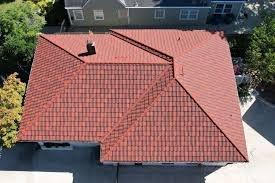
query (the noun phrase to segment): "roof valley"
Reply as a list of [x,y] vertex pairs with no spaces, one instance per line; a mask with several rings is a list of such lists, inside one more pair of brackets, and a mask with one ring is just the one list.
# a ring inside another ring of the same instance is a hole
[[152,54],[169,62],[173,62],[173,57],[156,49],[149,46],[141,43],[131,38],[119,33],[112,30],[111,29],[110,34],[126,42],[135,46]]
[[142,117],[146,110],[146,109],[150,107],[151,105],[160,95],[173,79],[173,76],[172,67],[167,68],[169,69],[164,70],[160,76],[148,89],[129,109],[121,119],[120,121],[101,141],[103,145],[102,150],[104,156],[107,156],[111,151],[115,144],[117,144],[124,136],[131,127],[132,126],[137,122],[140,117]]

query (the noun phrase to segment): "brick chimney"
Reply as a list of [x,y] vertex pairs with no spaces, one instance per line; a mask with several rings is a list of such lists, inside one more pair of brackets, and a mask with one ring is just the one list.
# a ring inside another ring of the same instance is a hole
[[88,40],[87,40],[87,45],[86,43],[87,51],[88,55],[92,55],[96,54],[95,44],[96,43]]

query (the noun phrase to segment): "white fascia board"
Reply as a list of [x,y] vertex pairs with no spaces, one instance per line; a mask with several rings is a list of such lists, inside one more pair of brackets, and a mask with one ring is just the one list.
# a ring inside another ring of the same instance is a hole
[[65,7],[65,9],[82,9],[82,7]]
[[83,8],[88,4],[90,0],[89,0],[83,5],[82,9]]
[[124,0],[117,0],[119,3],[125,7],[126,7],[126,4]]
[[206,166],[224,166],[229,163],[239,163],[237,162],[120,162],[106,161],[101,162],[104,164],[115,165],[119,164],[122,165],[135,165],[135,163],[140,163],[145,166],[148,165],[166,166],[168,165],[175,166],[195,166],[200,164]]
[[137,8],[144,9],[189,9],[187,8],[192,9],[192,8],[195,9],[210,9],[211,7],[212,6],[198,7],[200,6],[196,7],[187,6],[177,7],[127,7],[129,6],[125,7],[131,9],[137,9],[135,8],[139,9]]
[[211,3],[232,3],[230,4],[235,3],[243,3],[247,1],[243,0],[245,1],[224,1],[216,0],[218,1],[212,0]]
[[65,9],[82,9],[91,1],[89,0],[81,7],[66,7],[65,5]]

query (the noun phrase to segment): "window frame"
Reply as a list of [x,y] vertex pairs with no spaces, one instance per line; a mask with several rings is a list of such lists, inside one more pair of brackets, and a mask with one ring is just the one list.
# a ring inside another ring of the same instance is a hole
[[[179,20],[198,20],[199,14],[199,10],[195,9],[180,9]],[[191,12],[196,12],[195,17],[196,18],[190,18],[190,15],[192,15]],[[182,16],[184,13],[185,15],[187,11],[187,17],[186,18],[182,18]]]
[[[154,14],[154,19],[165,19],[165,9],[159,8],[160,9],[155,9]],[[157,17],[157,12],[159,11],[163,12],[163,16],[159,17]]]
[[[102,10],[93,10],[93,14],[95,22],[96,21],[103,21],[105,19],[104,15],[104,11]],[[100,17],[102,14],[102,19],[98,19],[97,17]]]
[[[231,4],[225,4],[223,11],[224,14],[228,14],[232,13],[232,11],[233,5]],[[230,9],[230,11],[229,12],[225,12],[226,9]],[[226,6],[232,6],[230,8],[226,8]]]
[[[232,13],[233,4],[229,4],[223,3],[225,4],[219,3],[217,4],[216,5],[214,10],[214,14],[228,14]],[[222,5],[222,8],[218,8],[221,9],[221,12],[216,12],[217,8],[218,5]],[[230,11],[229,12],[225,12],[225,9],[230,9]],[[226,8],[226,6],[232,6],[230,8]]]
[[[73,12],[74,20],[84,20],[84,16],[83,11],[82,9],[74,9]],[[81,19],[79,19],[76,17],[76,13],[77,11],[82,13],[80,13],[81,15]]]

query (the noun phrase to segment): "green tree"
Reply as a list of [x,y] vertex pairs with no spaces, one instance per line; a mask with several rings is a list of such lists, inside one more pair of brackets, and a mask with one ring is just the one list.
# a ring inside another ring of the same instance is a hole
[[[42,28],[45,23],[44,17],[39,15],[39,9],[34,4],[30,2],[26,2],[16,1],[17,2],[7,4],[4,8],[1,9],[0,14],[0,61],[4,62],[16,62],[19,60],[25,64],[31,62],[36,43],[37,38],[37,34],[41,31]],[[13,64],[15,63],[8,63]]]
[[51,7],[53,6],[54,0],[24,0],[26,1],[30,1],[37,5],[37,7],[41,10],[38,12],[42,15],[46,15],[46,14]]
[[0,88],[0,147],[1,145],[5,147],[10,148],[16,143],[17,139],[17,135],[19,127],[19,123],[21,119],[22,111],[22,105],[23,97],[25,90],[25,83],[22,83],[17,77],[18,73],[15,73],[11,75],[4,81],[3,87]]
[[246,54],[246,60],[248,67],[248,72],[252,78],[252,87],[256,87],[260,83],[269,83],[275,80],[275,16],[274,12],[264,16],[263,21],[259,26],[254,29],[250,39],[250,42]]

